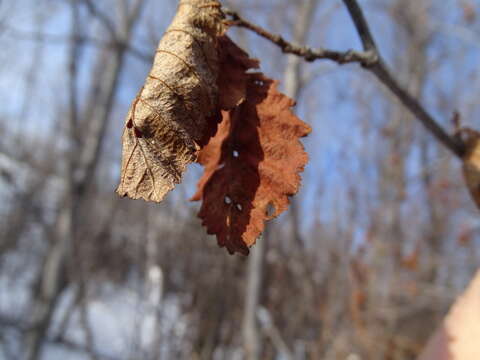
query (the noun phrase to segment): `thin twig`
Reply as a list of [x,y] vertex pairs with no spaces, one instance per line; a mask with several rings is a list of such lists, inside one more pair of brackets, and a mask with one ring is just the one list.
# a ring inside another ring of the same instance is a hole
[[364,51],[349,50],[345,52],[335,51],[327,49],[315,49],[291,43],[285,40],[282,36],[271,33],[259,26],[251,23],[244,19],[236,12],[227,9],[223,10],[225,14],[231,17],[230,24],[248,29],[252,31],[276,45],[285,53],[293,54],[301,57],[308,61],[313,61],[323,59],[333,60],[339,64],[352,63],[360,63],[362,67],[374,74],[395,96],[432,134],[441,143],[460,158],[465,154],[465,146],[458,138],[449,135],[429,113],[425,109],[416,98],[411,95],[399,82],[392,74],[388,68],[385,62],[381,57],[362,10],[356,0],[343,0],[354,23],[363,45]]
[[413,97],[408,90],[403,87],[390,71],[380,54],[369,28],[367,21],[366,21],[362,10],[358,4],[357,0],[343,0],[355,25],[365,50],[372,51],[377,55],[377,62],[374,63],[367,67],[383,84],[387,86],[398,99],[441,143],[459,157],[463,156],[465,152],[465,145],[459,141],[459,139],[449,135],[429,113],[425,109],[418,100]]
[[297,45],[286,41],[282,36],[271,33],[261,27],[241,18],[239,14],[228,9],[224,9],[224,14],[231,16],[232,20],[229,24],[235,26],[246,28],[256,33],[260,36],[268,40],[281,48],[284,53],[293,54],[301,57],[310,62],[321,59],[327,59],[342,64],[355,62],[364,64],[366,65],[376,61],[375,54],[372,52],[362,52],[351,50],[343,52],[325,49],[321,48],[315,49],[304,46]]

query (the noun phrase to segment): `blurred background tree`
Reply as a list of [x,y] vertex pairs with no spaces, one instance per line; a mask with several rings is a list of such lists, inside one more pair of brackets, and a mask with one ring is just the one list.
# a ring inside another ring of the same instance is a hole
[[[9,0],[0,2],[0,120],[0,355],[0,359],[289,359],[412,359],[417,355],[451,303],[473,274],[479,261],[478,215],[463,183],[459,162],[440,146],[374,78],[357,65],[338,66],[327,61],[308,64],[298,58],[281,55],[279,49],[241,28],[230,31],[236,41],[262,62],[262,71],[280,80],[284,92],[298,101],[296,111],[315,131],[304,141],[311,160],[303,176],[303,186],[288,212],[272,223],[248,259],[227,255],[201,227],[196,215],[199,205],[185,201],[192,195],[201,167],[192,166],[183,183],[160,205],[118,198],[113,192],[119,178],[120,138],[126,111],[148,72],[156,45],[176,10],[177,1],[131,0]],[[449,129],[451,114],[459,109],[465,124],[478,129],[480,79],[477,71],[480,24],[477,18],[478,0],[363,0],[362,5],[382,53],[398,78]],[[360,47],[355,31],[342,2],[335,0],[230,0],[223,3],[251,20],[295,42],[341,50]]]

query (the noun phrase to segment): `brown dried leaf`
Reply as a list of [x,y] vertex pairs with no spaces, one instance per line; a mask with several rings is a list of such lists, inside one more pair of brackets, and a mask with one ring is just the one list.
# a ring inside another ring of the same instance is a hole
[[207,142],[208,134],[213,133],[219,119],[217,78],[218,71],[217,37],[223,33],[222,14],[218,0],[181,0],[177,14],[159,44],[151,71],[130,109],[127,117],[123,137],[123,147],[121,179],[116,193],[136,199],[140,198],[158,202],[179,183],[187,165],[196,160],[196,154],[200,147]]
[[463,170],[465,181],[472,197],[478,208],[480,208],[480,133],[472,129],[464,128],[459,131],[460,136],[466,145],[466,152],[463,158]]
[[[231,110],[245,101],[247,94],[247,88],[248,78],[245,73],[250,69],[259,68],[259,61],[251,59],[248,54],[236,45],[228,36],[223,36],[219,38],[219,75],[217,84],[219,89],[219,108],[222,110]],[[213,172],[221,156],[221,148],[224,138],[221,134],[229,135],[227,130],[223,129],[217,131],[215,127],[212,134],[208,134],[208,140],[210,149],[217,149],[220,151],[201,151],[199,152],[197,161],[205,167],[205,173],[209,173]],[[201,191],[209,177],[203,176],[199,181],[197,186],[199,190],[191,199],[193,201],[201,200],[202,196]],[[222,115],[220,112],[220,120],[215,123],[219,123],[222,119]],[[228,125],[224,122],[223,127]],[[213,137],[216,132],[217,136]]]
[[217,125],[222,120],[221,110],[229,110],[242,103],[246,97],[247,80],[244,74],[247,70],[251,69],[258,68],[259,64],[258,60],[249,58],[248,54],[241,49],[230,39],[226,36],[220,36],[218,39],[218,54],[219,70],[217,82],[217,88],[222,91],[219,91],[218,108],[212,119],[209,120],[209,131],[204,133],[204,138],[200,143],[201,148],[207,144],[217,131]]
[[247,53],[240,48],[230,39],[226,36],[219,37],[219,47],[220,69],[218,81],[218,88],[221,90],[220,93],[219,105],[222,110],[229,110],[239,105],[245,100],[246,96],[248,77],[245,76],[245,72],[250,69],[255,69],[259,67],[259,60],[251,59]]
[[275,217],[287,209],[289,203],[288,196],[294,195],[298,190],[301,180],[299,173],[303,170],[308,158],[298,138],[305,136],[311,131],[310,127],[295,116],[290,109],[295,103],[277,90],[277,83],[261,74],[247,74],[243,74],[247,87],[246,100],[232,110],[223,112],[223,119],[215,136],[200,153],[199,162],[205,166],[205,172],[198,186],[198,191],[193,199],[204,199],[199,214],[209,234],[216,234],[220,246],[225,246],[230,253],[239,252],[246,255],[249,253],[248,247],[254,244],[257,238],[264,228],[264,221]]

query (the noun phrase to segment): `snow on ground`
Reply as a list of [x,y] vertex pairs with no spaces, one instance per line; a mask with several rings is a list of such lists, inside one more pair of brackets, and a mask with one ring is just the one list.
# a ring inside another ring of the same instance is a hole
[[[167,351],[167,347],[174,343],[174,338],[178,339],[184,336],[187,328],[186,322],[181,316],[178,298],[174,297],[167,297],[162,300],[151,293],[162,293],[152,283],[148,283],[148,289],[139,289],[138,282],[135,287],[100,284],[100,294],[88,301],[88,320],[93,340],[93,347],[97,353],[106,358],[119,359],[126,359],[133,353],[151,352],[151,347],[159,340],[156,329],[156,320],[160,319],[159,331],[160,337],[164,336],[168,337],[168,342],[162,343],[161,352]],[[29,286],[31,277],[27,276],[12,279],[11,274],[0,272],[0,318],[9,319],[19,319],[24,323],[28,321],[28,301],[30,294]],[[44,349],[43,360],[79,360],[90,359],[83,352],[63,344],[47,343]],[[8,327],[0,327],[0,336],[4,338],[0,343],[0,360],[10,360],[9,354],[17,354],[22,345],[20,334],[13,326]],[[78,307],[71,315],[64,337],[69,342],[81,348],[86,348],[86,338]],[[74,298],[75,288],[69,288],[58,303],[50,333],[51,337],[58,334],[58,330],[65,313],[69,308]],[[7,344],[8,349],[2,349],[2,343]]]

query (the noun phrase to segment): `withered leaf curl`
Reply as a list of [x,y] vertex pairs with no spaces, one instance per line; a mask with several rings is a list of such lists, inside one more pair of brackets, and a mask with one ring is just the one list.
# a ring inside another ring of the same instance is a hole
[[218,75],[217,37],[223,33],[223,15],[219,2],[214,0],[182,0],[172,23],[159,43],[152,68],[142,88],[133,102],[127,116],[123,137],[123,143],[121,177],[116,193],[135,199],[141,198],[145,200],[159,202],[180,182],[187,165],[196,160],[197,151],[208,139],[207,134],[213,133],[216,126],[218,95],[217,79]]
[[308,159],[299,138],[306,136],[312,129],[292,113],[291,108],[294,104],[292,100],[278,91],[276,82],[259,73],[247,73],[248,67],[255,64],[245,62],[244,53],[230,43],[228,48],[221,49],[228,52],[234,59],[222,65],[221,73],[237,77],[242,74],[237,84],[239,88],[229,92],[237,94],[237,98],[246,98],[230,110],[222,111],[222,121],[216,134],[200,152],[198,161],[205,167],[205,172],[198,185],[198,190],[192,200],[203,200],[199,215],[210,234],[216,234],[220,246],[225,246],[230,253],[238,252],[247,255],[249,250],[263,230],[265,221],[275,217],[287,209],[289,202],[288,197],[297,193],[301,180],[300,175]]

